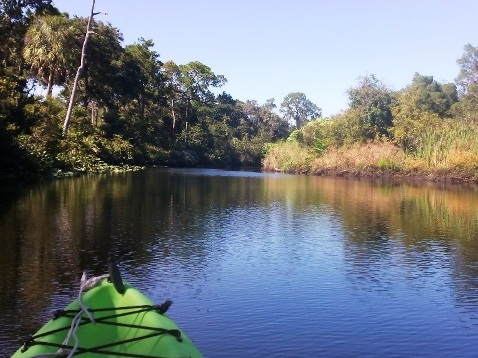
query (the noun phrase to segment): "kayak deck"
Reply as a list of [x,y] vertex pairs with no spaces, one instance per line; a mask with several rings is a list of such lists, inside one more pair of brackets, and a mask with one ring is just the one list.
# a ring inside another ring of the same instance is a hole
[[125,282],[124,294],[119,294],[113,284],[104,278],[97,286],[84,293],[81,300],[83,304],[94,318],[94,323],[84,312],[78,320],[78,326],[67,344],[63,345],[77,314],[82,309],[77,298],[64,309],[55,313],[55,317],[46,324],[11,357],[16,358],[33,357],[58,352],[60,348],[65,348],[66,355],[73,349],[74,355],[87,358],[114,357],[203,357],[190,340],[169,317],[164,314],[171,302],[167,301],[162,305],[155,305],[143,294]]

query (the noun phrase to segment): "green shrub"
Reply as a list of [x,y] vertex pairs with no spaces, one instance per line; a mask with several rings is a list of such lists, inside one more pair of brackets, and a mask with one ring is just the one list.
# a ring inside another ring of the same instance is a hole
[[388,158],[382,158],[377,161],[376,165],[379,170],[388,171],[395,171],[399,170],[400,166],[394,161]]

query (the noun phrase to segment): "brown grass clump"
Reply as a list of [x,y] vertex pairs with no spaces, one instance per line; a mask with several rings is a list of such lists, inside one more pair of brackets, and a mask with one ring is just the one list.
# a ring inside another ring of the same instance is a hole
[[431,129],[421,134],[421,138],[418,148],[412,151],[406,152],[400,147],[388,140],[380,140],[363,143],[355,143],[349,146],[337,147],[330,147],[320,153],[295,141],[288,141],[270,146],[263,161],[263,170],[268,171],[278,171],[290,173],[348,176],[368,176],[372,177],[383,176],[401,177],[405,176],[428,180],[449,180],[459,182],[467,181],[478,182],[478,132],[475,125],[448,126],[440,129]]
[[405,169],[405,154],[399,147],[387,141],[381,141],[377,142],[371,142],[364,144],[356,143],[348,147],[332,148],[328,149],[324,155],[314,160],[311,166],[311,173],[317,174],[348,172],[360,174],[387,173],[396,172]]
[[455,149],[450,151],[446,159],[442,166],[442,170],[448,175],[446,176],[460,177],[465,179],[478,180],[478,155],[475,151]]

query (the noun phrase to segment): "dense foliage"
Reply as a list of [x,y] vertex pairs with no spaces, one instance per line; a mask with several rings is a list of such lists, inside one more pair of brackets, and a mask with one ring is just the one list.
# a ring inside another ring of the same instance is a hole
[[[263,104],[250,100],[242,102],[219,89],[228,81],[223,75],[216,75],[210,67],[198,61],[182,64],[161,61],[152,41],[141,38],[136,43],[124,45],[121,32],[109,24],[93,20],[91,32],[87,32],[88,19],[68,16],[52,6],[51,0],[2,1],[0,8],[0,176],[15,174],[45,174],[69,171],[103,171],[119,166],[167,165],[171,166],[258,167],[262,164],[264,169],[303,172],[321,172],[338,169],[403,171],[430,170],[477,179],[478,137],[478,49],[469,44],[465,46],[463,55],[458,61],[459,73],[455,83],[439,83],[431,76],[415,74],[410,85],[398,91],[392,91],[373,74],[360,78],[357,85],[348,90],[349,108],[330,118],[321,118],[321,109],[300,92],[289,93],[278,109],[273,98]],[[70,97],[73,105],[69,126],[64,125]]]
[[[118,29],[99,21],[93,21],[86,46],[84,45],[88,19],[67,16],[53,7],[50,0],[17,2],[1,1],[0,94],[0,139],[1,146],[0,169],[5,173],[35,173],[42,174],[61,171],[97,171],[109,169],[113,166],[152,165],[234,167],[260,166],[264,144],[286,138],[289,134],[289,123],[277,114],[273,99],[262,105],[254,101],[241,102],[224,92],[216,91],[227,81],[224,76],[215,74],[208,66],[197,61],[186,64],[162,63],[151,40],[139,39],[136,43],[123,46],[122,35]],[[77,71],[79,78],[71,119],[67,128],[63,126]],[[84,66],[79,70],[83,46],[85,46]]]

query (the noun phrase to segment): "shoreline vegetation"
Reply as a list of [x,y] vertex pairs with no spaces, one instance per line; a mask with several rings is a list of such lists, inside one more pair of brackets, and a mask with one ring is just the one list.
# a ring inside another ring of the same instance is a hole
[[465,183],[478,183],[478,171],[461,160],[455,166],[452,162],[448,167],[444,164],[436,165],[431,165],[424,160],[411,156],[407,156],[405,152],[390,142],[372,142],[364,144],[355,144],[348,148],[333,148],[318,158],[306,148],[296,144],[282,143],[276,148],[271,149],[264,162],[262,170],[268,172],[277,172],[335,177],[363,178],[420,182],[438,182],[458,184]]
[[[354,177],[413,178],[421,180],[478,183],[478,47],[466,44],[462,57],[457,60],[458,71],[455,83],[439,83],[432,76],[415,73],[409,85],[399,90],[392,90],[372,74],[361,77],[348,91],[348,108],[328,118],[322,118],[322,110],[301,92],[290,92],[279,105],[272,98],[261,104],[254,100],[239,101],[226,92],[215,94],[227,81],[225,76],[215,74],[210,67],[198,61],[182,64],[162,62],[152,40],[140,39],[134,44],[123,45],[123,34],[110,24],[69,15],[54,7],[51,0],[40,0],[33,2],[1,2],[0,10],[0,181],[26,181],[74,176],[83,173],[104,173],[153,167],[260,168],[264,171]],[[94,30],[85,32],[88,23]],[[66,117],[70,125],[63,126]]]

